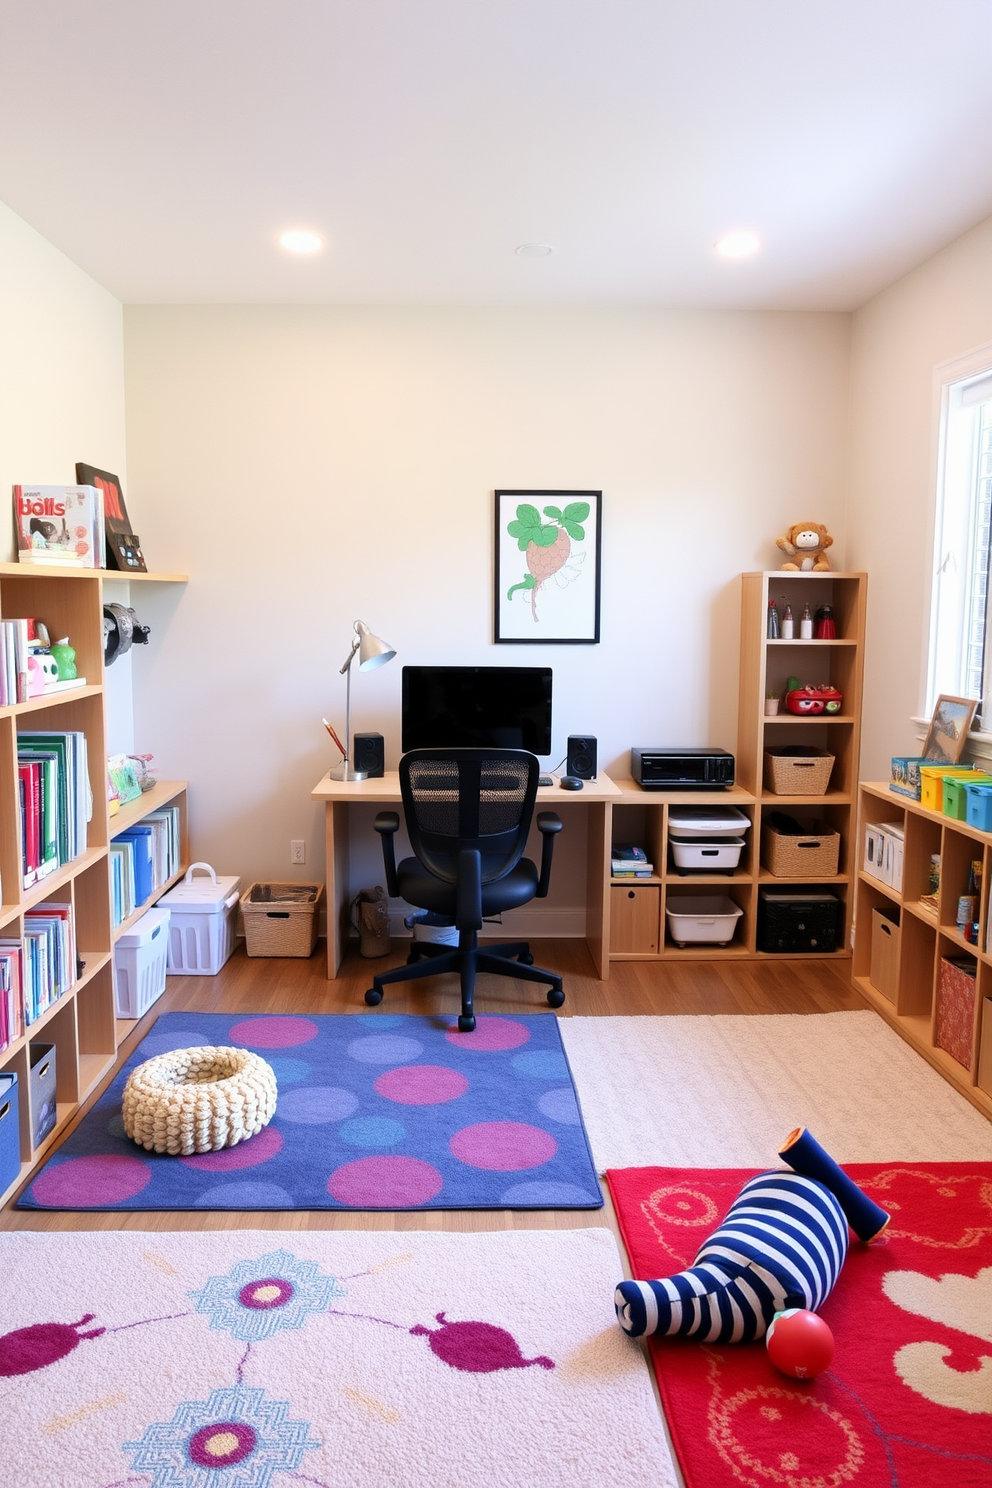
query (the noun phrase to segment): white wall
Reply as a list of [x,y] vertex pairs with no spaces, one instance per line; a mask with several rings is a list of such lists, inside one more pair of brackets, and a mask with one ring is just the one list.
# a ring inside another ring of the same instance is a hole
[[[189,571],[188,593],[142,591],[134,600],[154,628],[153,646],[134,658],[138,748],[153,748],[162,776],[189,777],[195,854],[248,879],[320,876],[323,822],[308,793],[333,760],[320,718],[343,719],[344,691],[338,672],[356,616],[398,648],[396,662],[353,680],[353,726],[385,733],[389,768],[399,757],[399,699],[402,663],[548,664],[555,667],[555,764],[571,731],[597,734],[603,767],[625,769],[631,744],[735,744],[739,571],[778,565],[773,539],[791,521],[816,517],[835,532],[837,564],[843,561],[850,317],[821,314],[132,307],[125,314],[130,513],[153,569]],[[604,493],[602,643],[598,646],[495,646],[491,643],[493,487],[602,489]],[[307,870],[289,869],[289,839],[307,839]],[[371,841],[358,878],[380,878]]]
[[887,780],[891,755],[919,753],[919,741],[910,719],[923,708],[935,474],[934,367],[992,340],[992,219],[988,219],[870,301],[853,316],[852,365],[852,464],[849,533],[850,564],[870,571],[865,721],[862,752],[862,777]]
[[[5,205],[0,202],[0,500],[8,502],[12,485],[26,483],[73,484],[76,461],[84,461],[126,477],[122,305]],[[113,752],[131,749],[130,666],[126,658],[108,673],[108,746]],[[16,558],[12,516],[1,526],[0,555],[5,562]]]

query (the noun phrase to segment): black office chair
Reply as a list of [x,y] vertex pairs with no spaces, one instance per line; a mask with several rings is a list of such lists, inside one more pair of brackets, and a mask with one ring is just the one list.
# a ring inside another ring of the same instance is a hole
[[416,940],[406,965],[374,977],[374,985],[365,994],[366,1004],[378,1005],[386,985],[456,970],[460,974],[462,1007],[457,1026],[465,1033],[475,1029],[473,1000],[476,972],[484,971],[550,985],[547,1002],[557,1008],[564,1002],[561,976],[534,967],[527,942],[503,943],[479,950],[478,933],[486,916],[517,907],[548,894],[554,839],[562,824],[555,812],[539,812],[536,822],[544,838],[540,874],[532,862],[522,856],[532,820],[539,775],[539,760],[528,752],[514,749],[457,748],[413,750],[402,757],[399,769],[401,794],[406,824],[415,856],[395,863],[394,835],[400,825],[397,812],[379,812],[373,825],[381,837],[388,893],[420,908],[453,917],[458,930],[458,949]]

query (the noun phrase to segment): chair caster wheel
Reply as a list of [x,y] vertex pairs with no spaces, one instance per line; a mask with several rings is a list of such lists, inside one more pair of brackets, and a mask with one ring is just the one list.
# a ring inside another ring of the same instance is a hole
[[476,1024],[476,1020],[474,1015],[459,1015],[458,1020],[458,1027],[460,1032],[466,1033],[474,1031]]
[[532,954],[528,952],[520,954],[517,958],[519,964],[530,965],[534,965],[534,958]]
[[547,1001],[550,1007],[555,1008],[561,1007],[565,1000],[565,995],[563,991],[553,989],[547,993]]
[[377,1006],[382,1000],[382,992],[374,988],[370,988],[364,995],[366,1004],[370,1006]]

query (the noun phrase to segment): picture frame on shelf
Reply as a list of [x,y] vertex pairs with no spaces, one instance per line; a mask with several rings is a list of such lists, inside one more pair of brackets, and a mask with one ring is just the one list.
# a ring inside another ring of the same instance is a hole
[[148,572],[139,539],[133,532],[127,512],[119,479],[116,475],[81,462],[76,463],[76,478],[79,483],[96,487],[102,493],[105,519],[105,558],[103,566],[123,572]]
[[969,731],[978,705],[976,700],[941,693],[936,701],[921,756],[929,763],[959,764],[964,751]]
[[599,644],[600,630],[602,491],[495,490],[494,593],[494,642],[514,644]]

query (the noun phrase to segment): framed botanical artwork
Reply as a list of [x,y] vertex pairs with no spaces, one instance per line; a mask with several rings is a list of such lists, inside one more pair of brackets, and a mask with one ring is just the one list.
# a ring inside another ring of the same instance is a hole
[[600,590],[602,491],[556,491],[496,490],[495,497],[494,598],[494,641],[498,643],[558,643],[597,644],[600,638]]
[[960,760],[965,748],[967,737],[977,706],[976,700],[942,694],[937,698],[923,750],[923,758],[934,763],[957,764]]

